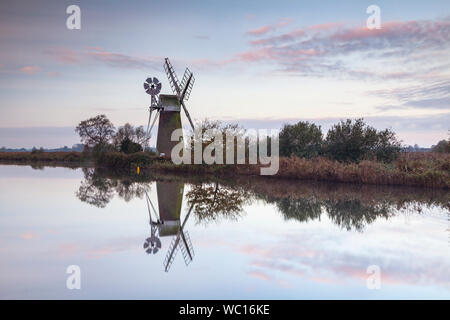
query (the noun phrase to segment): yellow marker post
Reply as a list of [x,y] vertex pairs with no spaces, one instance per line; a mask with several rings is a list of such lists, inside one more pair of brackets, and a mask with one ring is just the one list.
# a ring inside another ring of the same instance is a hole
[[137,170],[137,174],[141,173],[140,172],[140,167],[138,165]]

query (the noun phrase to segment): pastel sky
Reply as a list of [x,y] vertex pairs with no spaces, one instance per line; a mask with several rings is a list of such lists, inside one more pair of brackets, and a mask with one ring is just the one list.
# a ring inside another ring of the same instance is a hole
[[[379,129],[391,127],[405,144],[428,146],[448,137],[450,118],[450,1],[440,1],[235,1],[7,1],[0,2],[0,146],[13,147],[55,147],[77,143],[78,139],[73,129],[80,121],[98,114],[106,114],[117,127],[127,122],[137,125],[146,125],[150,99],[141,85],[147,76],[157,76],[163,83],[163,93],[171,93],[162,65],[164,57],[170,57],[180,78],[187,66],[194,72],[196,80],[188,105],[192,117],[198,120],[206,118],[237,122],[248,128],[279,128],[285,123],[308,120],[321,124],[324,131],[340,119],[362,117]],[[75,3],[81,7],[81,30],[69,30],[66,26],[66,7]],[[381,30],[368,30],[366,8],[373,3],[381,7]]]

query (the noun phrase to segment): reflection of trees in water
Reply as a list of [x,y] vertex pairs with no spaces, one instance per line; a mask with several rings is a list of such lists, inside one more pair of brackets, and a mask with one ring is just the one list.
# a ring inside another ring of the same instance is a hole
[[387,203],[378,203],[371,205],[363,204],[359,199],[333,199],[323,200],[312,197],[298,198],[290,198],[290,197],[278,199],[272,198],[265,198],[266,202],[275,204],[278,209],[286,220],[293,219],[302,222],[306,222],[311,220],[320,219],[321,215],[326,212],[329,218],[336,224],[342,228],[349,230],[355,229],[361,232],[365,226],[373,222],[380,217],[387,218],[395,211],[395,208]]
[[193,212],[196,217],[198,222],[207,222],[216,221],[221,218],[236,220],[242,215],[243,210],[243,206],[249,199],[250,193],[239,187],[233,188],[221,185],[216,182],[215,184],[199,184],[193,185],[190,191],[186,195],[189,205],[194,204]]
[[116,184],[115,189],[118,195],[122,198],[127,202],[134,198],[138,198],[140,199],[144,197],[145,191],[149,189],[149,185],[147,184],[135,182],[134,182],[130,180],[127,179],[123,180],[116,180]]
[[449,211],[448,191],[444,190],[428,190],[396,187],[331,184],[320,184],[285,181],[266,181],[248,184],[248,188],[256,197],[276,206],[285,219],[292,219],[302,222],[319,219],[322,214],[327,215],[332,222],[344,229],[362,231],[364,227],[380,218],[387,219],[396,214],[420,214],[424,208],[438,207],[445,211]]
[[349,230],[356,229],[354,230],[362,231],[365,226],[373,222],[377,219],[382,217],[387,219],[395,210],[395,208],[387,203],[380,203],[373,205],[364,205],[359,199],[337,199],[333,200],[324,201],[324,206],[330,219],[336,224],[342,228]]
[[146,190],[149,190],[149,184],[134,182],[130,179],[118,179],[105,177],[100,170],[92,168],[83,168],[84,178],[81,183],[76,195],[80,200],[96,207],[104,208],[112,200],[115,191],[118,196],[128,202],[135,197],[142,198],[144,195]]
[[303,222],[310,220],[319,219],[322,212],[322,207],[320,203],[316,199],[312,198],[305,198],[293,199],[289,197],[275,200],[275,203],[278,209],[283,215],[286,220],[293,219]]
[[[380,218],[386,219],[395,214],[403,213],[408,214],[420,213],[423,208],[439,206],[443,210],[449,212],[449,193],[445,190],[429,190],[379,186],[338,185],[334,184],[312,184],[301,182],[250,179],[238,181],[227,181],[208,183],[201,182],[201,177],[195,180],[165,175],[157,179],[164,181],[176,181],[191,183],[190,191],[185,195],[189,205],[194,204],[193,212],[198,222],[207,223],[221,219],[237,220],[242,216],[244,204],[249,204],[255,199],[260,199],[276,206],[286,220],[292,219],[302,222],[320,219],[322,213],[327,215],[331,221],[344,229],[362,231],[365,226]],[[82,201],[101,208],[105,207],[115,194],[128,202],[135,197],[144,198],[145,190],[149,190],[149,183],[155,181],[155,177],[148,177],[116,174],[108,170],[84,168],[84,178],[76,195]]]
[[34,164],[32,164],[30,165],[32,169],[37,170],[44,170],[44,165]]
[[75,195],[82,201],[94,206],[102,208],[106,207],[106,206],[113,197],[113,185],[111,180],[104,178],[97,174],[96,170],[92,168],[83,168],[84,178],[85,179],[81,181],[81,185]]

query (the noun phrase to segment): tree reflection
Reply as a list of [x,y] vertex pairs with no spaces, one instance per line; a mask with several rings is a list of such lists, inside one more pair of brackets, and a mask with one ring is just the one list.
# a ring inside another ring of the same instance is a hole
[[144,195],[146,190],[149,190],[149,185],[145,183],[141,183],[135,182],[130,179],[107,178],[102,170],[91,168],[83,168],[84,177],[78,190],[76,195],[81,201],[100,208],[104,208],[112,199],[115,193],[127,202],[136,197],[141,199]]
[[217,182],[213,184],[201,184],[193,185],[190,191],[186,195],[189,205],[194,204],[194,213],[198,222],[207,222],[216,221],[220,218],[224,218],[233,220],[237,220],[241,215],[243,210],[243,205],[249,200],[250,193],[241,188],[237,187],[233,188],[219,185]]
[[365,226],[373,222],[377,219],[382,217],[386,219],[395,212],[395,208],[385,203],[381,203],[369,206],[363,204],[357,199],[340,199],[334,200],[324,201],[324,206],[330,219],[336,224],[342,228],[349,230],[356,229],[354,230],[362,231]]
[[286,220],[296,220],[302,222],[321,219],[322,215],[327,217],[335,224],[346,230],[352,230],[363,231],[366,226],[381,218],[387,219],[395,214],[406,213],[421,213],[423,208],[437,206],[448,212],[449,208],[449,193],[445,190],[429,190],[425,189],[379,186],[321,183],[306,183],[302,181],[294,181],[275,179],[256,179],[251,182],[242,182],[243,187],[250,191],[255,197],[275,206]]
[[305,222],[309,220],[313,220],[320,217],[322,210],[321,204],[316,201],[318,200],[311,198],[297,199],[293,199],[289,198],[285,198],[279,199],[275,202],[278,209],[283,215],[286,220],[294,219],[303,222]]
[[[202,177],[183,177],[166,175],[154,176],[132,175],[128,173],[122,174],[100,169],[83,168],[84,178],[76,194],[78,198],[82,201],[101,208],[105,207],[115,194],[126,201],[136,198],[143,198],[145,194],[150,188],[150,182],[157,181],[166,181],[162,185],[173,183],[189,184],[189,188],[186,197],[188,207],[193,206],[192,212],[198,223],[208,223],[222,219],[237,220],[243,215],[243,208],[245,204],[250,204],[256,200],[262,200],[266,203],[274,205],[286,220],[295,220],[301,222],[306,222],[320,219],[323,215],[328,217],[335,224],[346,230],[364,231],[364,227],[380,218],[387,219],[393,215],[401,212],[410,213],[421,213],[423,207],[439,206],[445,211],[449,211],[449,193],[445,190],[432,190],[379,186],[368,186],[333,184],[320,184],[281,180],[249,178],[230,181],[223,179],[205,183]],[[171,202],[163,197],[160,205]],[[167,191],[158,192],[167,196]]]
[[143,198],[145,192],[149,189],[149,185],[147,184],[135,182],[129,179],[125,179],[123,180],[117,180],[116,182],[115,191],[117,192],[118,196],[125,200],[127,202],[128,202],[134,198],[139,198],[139,199]]
[[109,202],[113,196],[113,184],[111,180],[102,178],[100,175],[96,174],[96,170],[92,168],[83,168],[84,178],[85,179],[81,181],[81,185],[76,193],[76,195],[81,201],[97,207],[104,208]]

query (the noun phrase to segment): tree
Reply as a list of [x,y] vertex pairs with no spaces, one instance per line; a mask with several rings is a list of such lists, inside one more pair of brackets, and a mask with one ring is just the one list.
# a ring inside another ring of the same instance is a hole
[[82,121],[78,125],[75,130],[79,135],[83,143],[87,146],[91,148],[97,147],[97,149],[103,150],[105,145],[106,147],[113,136],[115,129],[113,125],[108,118],[104,115],[98,115],[98,116]]
[[450,153],[450,139],[449,141],[445,140],[442,140],[438,142],[437,145],[431,147],[433,152],[444,153]]
[[323,136],[322,136],[321,127],[312,123],[299,121],[297,124],[292,125],[286,124],[282,129],[279,136],[280,155],[285,156],[289,156],[293,154],[299,157],[311,158],[320,155]]
[[123,152],[127,153],[131,153],[135,152],[142,151],[142,145],[145,141],[146,137],[146,133],[143,126],[135,127],[128,123],[125,124],[125,125],[119,128],[113,138],[113,143],[116,148]]
[[[226,163],[226,151],[227,145],[234,149],[234,163],[236,163],[237,155],[237,141],[241,139],[245,142],[246,137],[245,136],[246,131],[243,127],[236,123],[225,123],[221,121],[217,120],[216,121],[205,118],[205,119],[196,123],[196,128],[197,136],[192,130],[190,133],[191,145],[191,149],[193,153],[195,145],[201,143],[202,149],[201,148],[202,154],[205,147],[209,145],[215,141],[215,137],[221,137],[223,144],[223,162]],[[235,137],[234,141],[232,143],[227,141],[226,136]]]
[[120,147],[120,151],[124,153],[129,154],[143,151],[143,149],[141,145],[132,141],[128,138],[126,138],[121,142]]
[[388,129],[382,131],[378,131],[374,128],[364,123],[363,119],[357,119],[353,121],[350,118],[333,126],[328,132],[325,141],[325,147],[327,156],[338,161],[353,162],[358,162],[364,159],[375,159],[380,161],[389,162],[394,160],[398,155],[401,148],[401,144],[396,138],[395,133]]

